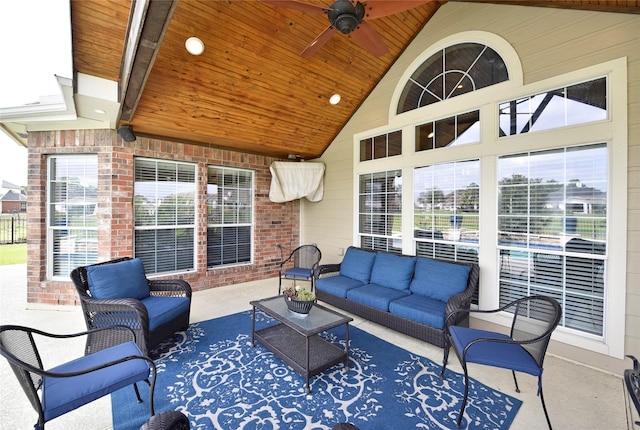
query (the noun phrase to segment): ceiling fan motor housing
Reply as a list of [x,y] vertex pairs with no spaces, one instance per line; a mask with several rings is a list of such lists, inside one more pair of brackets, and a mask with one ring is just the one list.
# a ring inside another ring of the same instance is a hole
[[329,7],[328,16],[331,25],[344,34],[349,34],[362,22],[365,12],[364,6],[359,1],[354,5],[348,0],[338,0]]

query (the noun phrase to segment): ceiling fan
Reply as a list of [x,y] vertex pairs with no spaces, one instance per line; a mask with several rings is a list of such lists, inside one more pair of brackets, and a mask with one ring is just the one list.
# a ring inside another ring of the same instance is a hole
[[283,7],[316,14],[326,14],[330,25],[318,35],[312,42],[307,45],[300,55],[305,58],[309,57],[321,49],[331,38],[336,31],[352,37],[355,42],[375,56],[382,56],[389,50],[380,34],[368,24],[367,20],[375,19],[399,13],[419,6],[432,0],[407,0],[403,1],[387,0],[372,0],[364,1],[338,0],[328,7],[325,7],[296,0],[261,0],[264,2],[276,6]]

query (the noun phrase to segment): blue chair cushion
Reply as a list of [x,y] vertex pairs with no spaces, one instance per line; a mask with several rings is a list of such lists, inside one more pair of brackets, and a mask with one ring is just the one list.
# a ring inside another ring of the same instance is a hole
[[468,279],[471,268],[468,266],[443,262],[423,257],[419,257],[416,262],[414,278],[410,285],[410,289],[412,293],[419,294],[445,302],[453,295],[465,291],[467,288]]
[[87,277],[89,290],[93,298],[98,299],[109,299],[132,298],[140,300],[149,296],[149,285],[144,270],[142,261],[138,258],[115,263],[106,264],[91,266],[87,266]]
[[385,252],[377,252],[371,273],[370,283],[399,290],[408,290],[413,277],[416,258],[415,257],[390,254]]
[[347,297],[347,292],[351,289],[364,285],[364,283],[358,280],[352,279],[352,278],[340,275],[323,278],[319,278],[315,285],[316,289],[320,290],[338,297],[345,298]]
[[[45,422],[55,418],[110,393],[139,381],[143,381],[149,377],[149,365],[145,360],[135,359],[82,375],[64,378],[44,377],[42,388],[42,402]],[[83,370],[125,357],[135,355],[143,355],[137,345],[133,342],[126,342],[74,360],[50,369],[50,372],[63,373]]]
[[[541,376],[542,370],[530,354],[520,344],[510,344],[487,341],[483,341],[475,344],[470,347],[467,353],[466,360],[469,363],[475,363],[508,369],[526,373],[536,376]],[[504,334],[488,331],[457,326],[451,326],[449,329],[454,347],[459,351],[463,351],[464,347],[470,342],[475,339],[482,338],[509,340],[509,336]]]
[[440,329],[444,329],[445,319],[446,303],[441,301],[417,294],[413,294],[397,299],[390,303],[389,310],[392,314],[432,327]]
[[340,267],[340,274],[347,277],[360,281],[364,284],[369,283],[373,264],[376,257],[376,253],[363,250],[351,247],[349,247],[346,252]]
[[149,319],[149,330],[153,331],[161,325],[174,319],[188,309],[190,305],[190,300],[186,297],[150,296],[141,300],[142,304],[147,308]]
[[389,304],[393,301],[409,294],[409,291],[403,291],[374,284],[369,284],[349,290],[347,293],[347,298],[355,302],[371,307],[385,311],[389,311]]
[[303,278],[307,279],[312,277],[313,273],[312,269],[296,267],[292,267],[294,268],[289,269],[284,272],[284,276],[287,277]]

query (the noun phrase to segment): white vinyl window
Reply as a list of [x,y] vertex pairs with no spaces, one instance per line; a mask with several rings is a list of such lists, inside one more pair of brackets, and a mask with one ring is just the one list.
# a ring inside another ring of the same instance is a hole
[[195,269],[195,242],[194,238],[196,206],[195,192],[196,188],[196,166],[192,164],[150,159],[136,158],[134,165],[134,199],[133,203],[135,228],[134,237],[134,248],[135,256],[142,259],[147,274],[157,274],[184,271],[191,271]]
[[402,254],[402,172],[398,170],[359,175],[359,226],[360,246],[367,249],[380,250]]
[[498,243],[500,250],[500,306],[520,297],[535,294],[552,296],[562,304],[563,319],[560,325],[599,336],[603,335],[606,283],[608,166],[608,152],[605,143],[503,156],[498,159],[499,180],[498,185]]
[[97,155],[71,155],[69,156],[53,156],[48,159],[47,222],[48,258],[48,272],[50,278],[63,278],[68,279],[70,272],[76,267],[96,263],[98,258],[97,227],[97,210],[98,160]]
[[220,266],[251,263],[252,259],[253,197],[253,172],[249,170],[210,166],[208,170],[207,195],[207,267],[216,267]]

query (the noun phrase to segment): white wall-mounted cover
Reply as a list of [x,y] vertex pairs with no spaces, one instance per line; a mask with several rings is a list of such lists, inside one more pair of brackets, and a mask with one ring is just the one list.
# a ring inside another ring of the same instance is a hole
[[305,197],[312,202],[322,201],[324,189],[323,180],[325,167],[324,163],[295,162],[273,162],[270,167],[272,177],[269,197],[272,202],[280,203],[295,200]]

